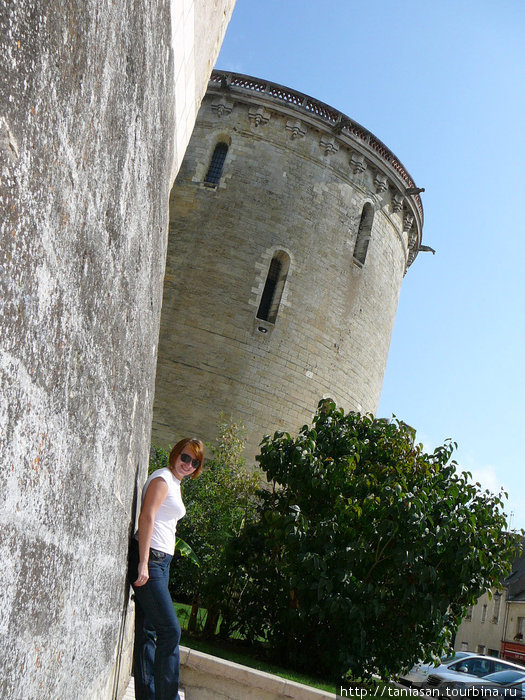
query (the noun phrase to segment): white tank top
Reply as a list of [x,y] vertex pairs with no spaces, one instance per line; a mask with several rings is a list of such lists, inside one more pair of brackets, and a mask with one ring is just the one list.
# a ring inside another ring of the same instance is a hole
[[158,510],[155,519],[153,533],[150,545],[151,548],[173,555],[175,550],[176,532],[176,527],[177,521],[185,515],[186,511],[181,495],[180,481],[175,477],[169,468],[162,468],[153,472],[147,480],[143,488],[142,495],[142,502],[143,504],[147,489],[152,480],[157,478],[161,478],[168,484],[168,493]]

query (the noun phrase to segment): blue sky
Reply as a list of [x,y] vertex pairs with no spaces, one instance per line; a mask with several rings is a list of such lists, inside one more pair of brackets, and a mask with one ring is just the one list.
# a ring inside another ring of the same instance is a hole
[[525,489],[522,481],[525,387],[522,359],[525,345],[523,262],[525,258],[525,229],[522,211],[525,151],[525,0],[325,0],[238,0],[216,67],[264,78],[298,90],[330,104],[369,129],[395,153],[425,192],[422,196],[425,213],[423,243],[436,248],[436,256],[421,252],[404,279],[378,415],[399,417],[417,429],[418,440],[431,449],[449,437],[458,443],[457,462],[492,492],[503,486],[509,493],[507,512],[513,512],[511,527],[525,527]]

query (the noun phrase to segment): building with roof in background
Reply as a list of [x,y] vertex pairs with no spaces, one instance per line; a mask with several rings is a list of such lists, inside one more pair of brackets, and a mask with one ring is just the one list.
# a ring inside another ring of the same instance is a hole
[[152,441],[167,448],[177,435],[198,434],[212,442],[221,411],[247,428],[247,457],[254,458],[263,435],[278,430],[293,432],[310,421],[320,399],[329,396],[347,411],[375,412],[378,405],[402,281],[422,246],[423,211],[418,188],[401,162],[376,136],[336,109],[295,90],[265,80],[216,70],[212,74],[180,171],[170,195],[170,227],[159,344]]

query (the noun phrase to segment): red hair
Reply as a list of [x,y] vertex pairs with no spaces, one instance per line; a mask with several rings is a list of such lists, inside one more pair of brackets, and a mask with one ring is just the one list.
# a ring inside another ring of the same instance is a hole
[[175,444],[170,453],[168,463],[170,468],[172,469],[177,459],[184,449],[189,446],[195,455],[195,456],[200,462],[199,467],[191,474],[190,478],[193,479],[197,478],[202,472],[204,460],[204,445],[202,441],[196,438],[185,438]]

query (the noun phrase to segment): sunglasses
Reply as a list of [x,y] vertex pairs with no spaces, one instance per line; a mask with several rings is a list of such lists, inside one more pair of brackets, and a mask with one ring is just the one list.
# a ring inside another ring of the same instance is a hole
[[199,467],[201,463],[199,459],[193,458],[188,454],[186,453],[180,453],[180,458],[183,463],[188,464],[191,462],[191,466],[195,469]]

